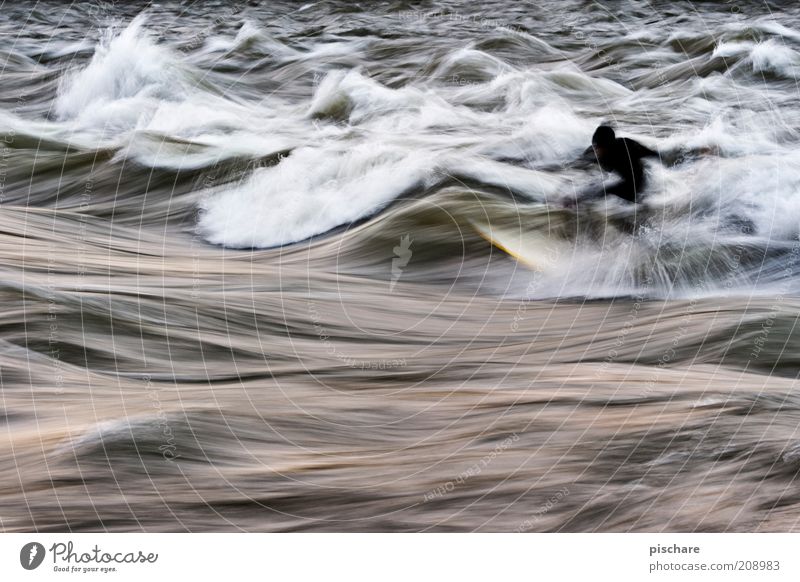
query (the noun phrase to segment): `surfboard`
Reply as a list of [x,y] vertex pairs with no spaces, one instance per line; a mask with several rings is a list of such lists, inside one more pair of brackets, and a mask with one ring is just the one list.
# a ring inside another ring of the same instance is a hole
[[524,230],[518,225],[507,227],[497,224],[491,224],[485,221],[472,220],[471,224],[475,231],[488,242],[532,270],[542,272],[552,268],[563,251],[563,245],[543,233],[532,230]]

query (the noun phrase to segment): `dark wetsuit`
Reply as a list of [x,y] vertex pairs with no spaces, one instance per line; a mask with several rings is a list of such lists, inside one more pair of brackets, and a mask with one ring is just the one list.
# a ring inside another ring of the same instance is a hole
[[645,186],[646,180],[642,160],[646,157],[659,157],[658,153],[629,138],[616,138],[612,129],[607,126],[600,126],[593,138],[593,146],[586,150],[585,154],[593,156],[603,169],[610,172],[616,172],[623,180],[603,190],[606,195],[613,194],[628,201],[635,203],[637,195]]

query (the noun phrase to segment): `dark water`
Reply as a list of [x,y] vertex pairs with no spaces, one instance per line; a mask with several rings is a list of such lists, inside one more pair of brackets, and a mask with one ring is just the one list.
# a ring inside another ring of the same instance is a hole
[[[789,3],[564,3],[507,2],[251,3],[13,3],[0,10],[0,254],[0,390],[0,526],[3,530],[326,531],[788,531],[797,529],[800,403],[797,395],[800,233],[800,142],[797,75],[800,65],[800,9]],[[571,165],[603,121],[661,152],[662,161],[649,163],[650,184],[636,213],[619,200],[598,201],[565,211],[562,202],[611,176]],[[497,235],[526,258],[518,263],[485,239]]]

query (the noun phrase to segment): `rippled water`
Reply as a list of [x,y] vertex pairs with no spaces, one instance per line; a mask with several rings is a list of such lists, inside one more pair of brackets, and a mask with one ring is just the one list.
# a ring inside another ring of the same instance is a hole
[[[7,530],[217,530],[785,531],[797,529],[800,401],[797,395],[800,253],[800,116],[797,76],[800,66],[800,10],[792,3],[600,3],[564,1],[533,5],[511,2],[251,3],[14,3],[0,12],[0,254],[0,377],[1,383],[0,528]],[[661,152],[638,209],[608,198],[565,209],[564,202],[614,177],[574,164],[600,122]],[[497,231],[536,260],[519,264],[485,239]]]

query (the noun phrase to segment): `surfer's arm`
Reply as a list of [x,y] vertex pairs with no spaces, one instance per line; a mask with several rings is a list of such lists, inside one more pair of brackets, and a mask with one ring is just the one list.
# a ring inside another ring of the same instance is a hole
[[663,161],[663,157],[661,152],[652,149],[630,138],[622,138],[625,147],[628,152],[631,159],[656,158]]
[[640,144],[640,157],[653,157],[660,158],[661,154],[657,151],[651,149],[645,146]]
[[674,166],[688,162],[692,162],[710,156],[722,156],[718,147],[713,145],[709,146],[704,145],[691,147],[684,145],[676,145],[671,148],[660,150],[661,158],[662,163],[667,166]]

